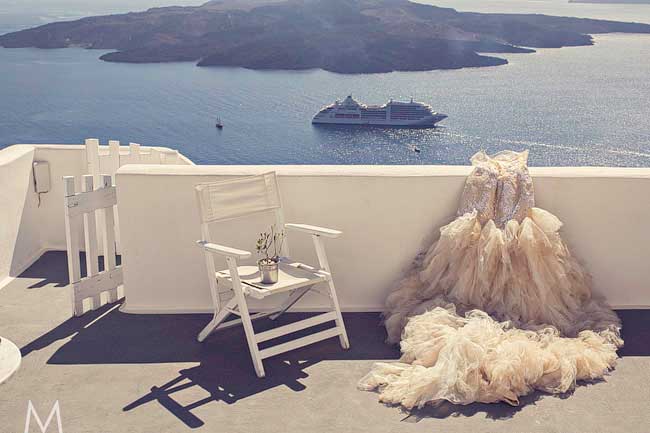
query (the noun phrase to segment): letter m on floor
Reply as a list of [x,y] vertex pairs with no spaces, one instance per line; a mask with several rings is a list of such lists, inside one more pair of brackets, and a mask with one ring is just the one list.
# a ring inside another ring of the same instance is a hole
[[60,414],[59,401],[57,400],[54,404],[44,424],[35,409],[33,405],[31,400],[28,401],[26,420],[24,433],[30,433],[30,425],[32,414],[40,429],[41,433],[46,433],[47,429],[53,418],[56,414],[58,433],[63,433],[61,417]]

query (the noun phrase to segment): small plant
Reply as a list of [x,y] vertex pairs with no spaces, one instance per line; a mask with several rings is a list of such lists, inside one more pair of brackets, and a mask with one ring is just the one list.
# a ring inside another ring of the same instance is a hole
[[279,255],[282,251],[282,246],[284,241],[285,233],[283,230],[277,231],[276,226],[271,224],[269,231],[261,233],[256,243],[256,249],[258,254],[263,257],[258,261],[263,264],[279,263]]

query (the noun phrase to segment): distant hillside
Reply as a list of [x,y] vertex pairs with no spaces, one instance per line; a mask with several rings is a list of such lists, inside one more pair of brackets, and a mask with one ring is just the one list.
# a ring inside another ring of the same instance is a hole
[[539,48],[589,45],[593,43],[590,34],[613,32],[650,33],[650,25],[597,20],[531,15],[460,13],[454,10],[415,3],[405,0],[214,0],[197,7],[160,7],[141,12],[84,18],[76,21],[53,23],[0,36],[0,45],[6,47],[33,47],[46,48],[79,47],[117,50],[100,57],[104,61],[141,63],[180,61],[194,61],[200,66],[222,65],[261,69],[299,69],[316,68],[345,73],[384,72],[398,70],[426,70],[501,65],[507,60],[478,53],[532,52],[526,47]]

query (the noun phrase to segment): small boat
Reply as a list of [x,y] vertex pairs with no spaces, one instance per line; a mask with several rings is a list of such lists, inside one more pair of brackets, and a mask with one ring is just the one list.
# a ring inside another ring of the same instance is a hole
[[221,129],[223,128],[223,124],[220,118],[221,117],[217,117],[215,126],[217,127],[215,128]]
[[413,151],[417,153],[420,153],[421,151],[416,145],[412,145],[411,144],[410,149]]

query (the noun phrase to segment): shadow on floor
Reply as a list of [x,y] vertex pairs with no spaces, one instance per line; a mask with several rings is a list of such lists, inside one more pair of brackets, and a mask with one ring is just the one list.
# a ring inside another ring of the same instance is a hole
[[416,423],[427,418],[434,418],[441,419],[449,417],[471,417],[483,412],[486,418],[496,420],[512,418],[517,413],[527,406],[535,404],[546,395],[540,392],[535,392],[521,398],[518,406],[512,406],[506,403],[494,403],[490,404],[478,403],[474,403],[470,405],[458,405],[446,402],[434,406],[429,405],[419,409],[415,409],[408,412],[403,420],[405,422]]
[[[281,386],[300,392],[306,388],[300,381],[309,376],[306,369],[326,360],[353,360],[396,359],[400,356],[397,347],[384,344],[385,335],[378,313],[350,313],[344,315],[352,348],[346,352],[340,348],[338,339],[334,338],[265,360],[266,379],[258,379],[255,375],[242,327],[235,327],[217,332],[201,344],[196,341],[196,335],[210,319],[211,315],[133,315],[119,312],[120,304],[112,304],[78,317],[69,319],[20,349],[24,358],[34,351],[45,348],[60,340],[69,340],[55,351],[47,363],[61,365],[92,364],[145,364],[183,362],[196,362],[196,366],[179,370],[176,376],[163,383],[153,384],[148,392],[125,406],[123,411],[131,411],[147,403],[156,401],[190,428],[200,427],[205,423],[191,411],[213,401],[234,404],[239,400]],[[430,406],[407,413],[404,422],[417,422],[423,418],[470,417],[482,412],[490,419],[509,419],[527,405],[534,404],[546,394],[535,393],[521,399],[520,405],[515,407],[505,404],[475,404],[464,406],[447,403],[436,406]],[[619,351],[621,356],[650,356],[650,313],[640,310],[626,310],[618,312],[623,321],[624,348]],[[67,285],[67,271],[64,253],[56,252],[47,254],[20,277],[41,279],[29,288],[43,287],[49,284],[59,287]],[[184,405],[173,398],[175,393],[193,387],[199,387],[207,392],[209,396]],[[310,314],[293,313],[284,315],[274,323],[267,319],[256,322],[255,327],[258,332],[269,328],[305,318]],[[309,332],[315,332],[329,325],[309,328]],[[283,341],[277,338],[273,344]]]
[[[193,409],[213,401],[234,404],[240,399],[280,386],[299,392],[306,387],[299,381],[309,376],[305,369],[325,360],[350,360],[395,359],[400,355],[398,349],[384,344],[385,332],[379,325],[379,313],[351,313],[344,316],[351,342],[351,350],[341,350],[337,337],[265,360],[266,378],[256,378],[242,327],[235,327],[216,332],[203,343],[196,342],[196,335],[210,319],[211,315],[133,315],[119,312],[119,304],[112,304],[67,321],[20,349],[24,357],[57,341],[72,338],[58,349],[48,360],[48,364],[66,365],[89,364],[132,364],[186,362],[198,362],[197,366],[180,370],[177,376],[164,383],[152,385],[150,392],[125,406],[123,411],[129,411],[155,400],[190,428],[200,427],[204,423],[192,413]],[[210,395],[188,405],[181,405],[174,400],[173,393],[198,385]],[[255,322],[256,332],[310,317],[308,313],[288,313],[273,322],[265,318]],[[330,327],[327,323],[290,335],[295,337]],[[271,345],[286,341],[285,337],[272,340]]]
[[51,284],[55,287],[63,287],[69,284],[66,256],[66,252],[56,251],[47,251],[40,258],[19,276],[19,278],[37,279],[39,281],[29,286],[29,289],[44,287]]
[[[40,288],[50,285],[57,287],[66,287],[69,283],[66,251],[47,251],[33,264],[26,270],[20,274],[19,278],[32,279],[37,279],[38,281],[28,287],[29,289]],[[85,252],[80,252],[80,270],[82,278],[87,275],[86,269]],[[100,272],[104,269],[103,256],[98,256],[98,263]],[[121,256],[117,254],[116,259],[116,265],[121,265]]]

